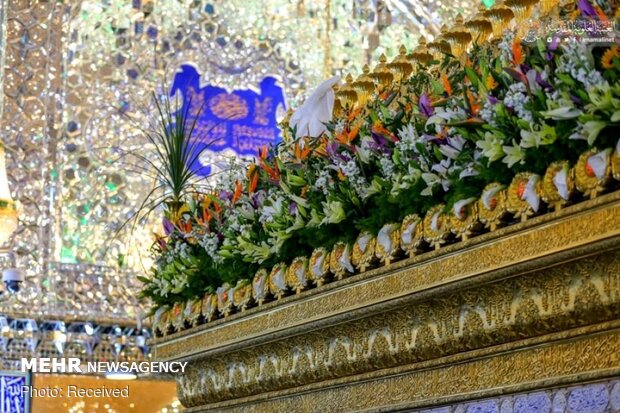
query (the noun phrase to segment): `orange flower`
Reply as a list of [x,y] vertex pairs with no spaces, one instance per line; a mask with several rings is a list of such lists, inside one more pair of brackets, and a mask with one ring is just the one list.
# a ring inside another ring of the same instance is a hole
[[274,180],[279,180],[280,173],[278,167],[277,162],[274,161],[274,166],[272,167],[265,161],[267,157],[267,146],[265,145],[259,149],[259,157],[258,161],[261,168],[266,171],[269,176]]
[[443,85],[445,92],[449,95],[447,96],[452,96],[453,90],[448,78],[448,76],[444,73],[442,73],[440,79]]
[[209,208],[212,202],[212,200],[210,197],[206,197],[202,200],[201,205],[201,217],[197,217],[197,220],[199,224],[203,225],[207,223],[211,220],[212,216],[209,210]]
[[253,194],[255,191],[257,187],[258,181],[258,177],[259,177],[257,172],[253,173],[251,180],[250,178],[249,186],[248,190],[249,194]]
[[240,198],[242,194],[242,186],[240,182],[236,180],[235,185],[235,190],[232,201],[233,204],[237,204],[236,203]]
[[275,180],[279,180],[280,174],[280,172],[277,163],[274,163],[274,166],[272,167],[261,158],[260,160],[259,158],[259,164],[263,170],[265,170],[271,179]]
[[609,20],[608,16],[607,16],[599,6],[595,4],[594,7],[594,9],[596,13],[600,20],[604,22],[608,22]]
[[342,181],[346,180],[346,177],[342,171],[342,170],[339,169],[338,172],[338,178]]
[[336,140],[340,143],[344,145],[350,145],[353,140],[357,137],[359,131],[359,127],[356,126],[348,132],[346,131],[337,135]]
[[523,49],[521,45],[519,40],[515,39],[515,40],[512,46],[512,51],[513,57],[512,61],[513,65],[519,65],[523,63],[524,61],[524,56]]
[[310,152],[310,149],[308,144],[305,145],[303,149],[302,149],[301,145],[297,142],[295,145],[294,151],[295,153],[295,157],[298,162],[300,162],[306,159]]
[[314,149],[314,153],[315,153],[320,156],[325,157],[327,157],[326,144],[327,146],[327,139],[323,138],[318,146]]
[[198,218],[197,217],[197,221],[200,225],[204,225],[212,220],[212,216],[209,210],[208,209],[203,207],[202,210],[202,217]]
[[262,159],[266,159],[267,157],[267,151],[268,149],[266,145],[265,145],[260,148],[259,149],[259,158]]
[[220,203],[216,201],[216,202],[213,203],[214,208],[215,212],[219,214],[219,211],[220,213],[222,209]]
[[381,123],[377,122],[375,122],[372,126],[372,132],[382,135],[391,139],[391,140],[396,142],[398,140],[393,134],[393,133],[386,129]]
[[471,91],[469,89],[467,92],[467,96],[470,108],[473,115],[476,115],[479,111],[481,109],[481,105],[476,102],[474,97]]
[[179,225],[178,225],[181,232],[186,233],[190,233],[192,229],[192,225],[191,222],[179,222]]
[[361,107],[357,107],[348,114],[347,119],[349,122],[355,119],[361,112]]

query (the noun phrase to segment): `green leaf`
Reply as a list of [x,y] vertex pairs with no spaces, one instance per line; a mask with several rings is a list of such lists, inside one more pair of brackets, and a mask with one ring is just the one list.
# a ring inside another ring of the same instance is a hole
[[484,86],[477,74],[476,75],[475,71],[468,67],[465,67],[465,72],[471,83],[473,87],[479,87],[484,88]]

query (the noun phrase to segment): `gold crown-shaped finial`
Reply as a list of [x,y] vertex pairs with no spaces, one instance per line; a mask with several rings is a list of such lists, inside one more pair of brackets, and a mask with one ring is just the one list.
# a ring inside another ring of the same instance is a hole
[[348,74],[345,78],[345,84],[336,92],[336,96],[340,101],[343,107],[348,108],[352,107],[357,103],[358,97],[357,93],[353,87],[353,78],[351,74]]
[[379,60],[379,64],[375,68],[371,75],[374,80],[381,85],[386,86],[392,82],[394,77],[392,73],[388,68],[386,64],[387,60],[386,54],[381,54]]
[[418,46],[415,51],[414,51],[407,56],[410,61],[414,67],[414,69],[417,64],[426,65],[431,61],[433,57],[428,51],[426,47],[427,45],[427,40],[423,35],[418,41]]
[[411,74],[413,70],[413,66],[412,65],[407,58],[407,51],[403,44],[399,49],[399,55],[390,63],[386,66],[392,71],[396,81],[400,81],[408,78]]
[[352,85],[358,96],[359,103],[363,105],[369,100],[376,88],[375,83],[370,75],[370,69],[368,65],[364,65],[362,72],[363,72],[355,81]]

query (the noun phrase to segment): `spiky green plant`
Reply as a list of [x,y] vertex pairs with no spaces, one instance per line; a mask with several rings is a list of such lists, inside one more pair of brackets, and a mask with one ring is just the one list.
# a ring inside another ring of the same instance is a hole
[[207,142],[206,146],[200,147],[198,142],[204,138],[197,136],[196,131],[197,122],[204,106],[195,114],[190,111],[192,105],[191,98],[183,106],[183,100],[165,95],[159,96],[153,91],[152,98],[155,109],[150,113],[155,113],[155,119],[152,119],[148,127],[138,126],[155,151],[151,154],[145,154],[132,151],[127,154],[135,157],[147,166],[136,166],[141,172],[154,178],[155,184],[146,195],[136,213],[121,227],[120,231],[129,221],[133,220],[132,229],[139,222],[145,220],[151,212],[164,204],[170,212],[173,216],[189,195],[197,192],[206,186],[202,177],[192,167],[197,161],[202,152],[209,147],[212,142]]

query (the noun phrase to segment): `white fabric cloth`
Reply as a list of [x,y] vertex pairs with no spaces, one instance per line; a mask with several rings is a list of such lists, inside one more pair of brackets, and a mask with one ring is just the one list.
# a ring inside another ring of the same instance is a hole
[[290,126],[296,129],[296,138],[307,137],[318,137],[327,130],[325,123],[332,121],[332,116],[335,98],[335,94],[332,87],[340,81],[340,76],[335,76],[320,84],[316,89],[295,112],[290,119]]

